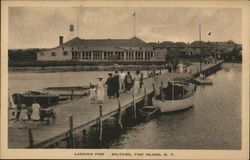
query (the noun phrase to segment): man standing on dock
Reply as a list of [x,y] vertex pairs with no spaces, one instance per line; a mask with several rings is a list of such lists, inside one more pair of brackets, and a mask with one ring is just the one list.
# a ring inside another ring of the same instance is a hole
[[109,77],[107,79],[105,83],[107,86],[107,95],[110,99],[113,95],[114,97],[114,86],[113,88],[114,82],[114,78],[112,77],[112,73],[108,73]]

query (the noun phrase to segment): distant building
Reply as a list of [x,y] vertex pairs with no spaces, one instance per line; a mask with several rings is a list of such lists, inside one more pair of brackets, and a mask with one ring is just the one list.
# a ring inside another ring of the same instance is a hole
[[37,57],[38,61],[93,61],[112,61],[116,60],[121,61],[164,61],[167,54],[167,49],[160,49],[151,45],[136,37],[129,39],[81,39],[77,37],[63,44],[63,38],[61,35],[59,38],[59,46],[54,48],[41,51],[38,52]]

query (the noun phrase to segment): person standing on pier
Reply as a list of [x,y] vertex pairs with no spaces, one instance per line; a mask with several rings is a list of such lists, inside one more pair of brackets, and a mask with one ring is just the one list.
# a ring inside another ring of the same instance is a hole
[[107,79],[105,83],[107,86],[107,95],[110,99],[113,95],[114,97],[114,87],[113,89],[114,82],[114,78],[112,77],[112,73],[108,73],[109,77]]
[[103,79],[101,76],[97,78],[100,80],[98,80],[97,87],[97,98],[99,102],[99,103],[103,103],[104,99],[104,96],[105,92]]
[[140,87],[141,79],[140,72],[141,71],[137,70],[135,75],[134,78],[134,94],[136,94],[140,93]]
[[38,104],[34,98],[32,106],[32,113],[31,118],[34,122],[35,120],[35,125],[37,128],[37,123],[40,119],[40,111],[41,107],[39,103]]
[[133,84],[133,80],[130,74],[130,72],[127,72],[127,75],[125,77],[125,91],[128,91],[132,88]]
[[125,89],[125,78],[126,74],[124,73],[122,69],[121,70],[121,71],[119,75],[120,81],[119,79],[120,85],[120,90],[123,92]]
[[114,80],[114,93],[116,98],[119,98],[119,91],[120,87],[119,76],[118,71],[115,71]]
[[27,126],[28,117],[27,108],[25,104],[23,104],[21,105],[20,120],[21,120],[19,128],[26,128]]
[[90,87],[89,92],[90,102],[91,104],[94,103],[96,94],[96,90],[94,86],[95,85],[91,85],[91,89]]

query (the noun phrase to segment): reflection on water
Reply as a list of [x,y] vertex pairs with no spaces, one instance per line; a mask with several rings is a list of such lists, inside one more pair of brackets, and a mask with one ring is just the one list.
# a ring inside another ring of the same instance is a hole
[[241,149],[241,64],[224,64],[222,70],[210,76],[209,78],[213,79],[214,84],[211,86],[201,87],[197,88],[197,95],[194,107],[188,110],[163,115],[149,122],[133,127],[117,141],[110,144],[110,148],[136,148],[140,149],[144,148],[153,149]]
[[[213,79],[213,86],[199,87],[197,89],[197,95],[194,107],[188,110],[166,114],[163,114],[157,118],[146,123],[142,123],[134,125],[127,126],[121,135],[116,133],[115,128],[108,128],[116,126],[110,123],[105,127],[104,132],[106,139],[104,146],[104,148],[124,148],[128,149],[132,148],[143,149],[241,149],[241,64],[223,64],[223,69],[212,75],[209,78]],[[100,75],[106,77],[107,72],[97,72],[93,71],[89,72],[82,72],[43,73],[25,73],[15,72],[9,73],[9,88],[11,92],[23,92],[29,90],[35,90],[47,87],[56,86],[68,86],[87,85],[91,82],[96,83],[96,77]],[[87,145],[91,148],[96,148],[96,143],[93,141]],[[89,131],[92,136],[92,140],[96,139],[95,135]],[[81,148],[81,143],[78,147]]]

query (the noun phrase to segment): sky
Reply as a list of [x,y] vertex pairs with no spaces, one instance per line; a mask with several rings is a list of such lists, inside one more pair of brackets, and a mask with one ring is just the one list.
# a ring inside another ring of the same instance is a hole
[[[50,48],[58,46],[59,43],[58,36],[64,36],[64,42],[77,35],[77,20],[79,16],[79,32],[78,37],[85,39],[105,39],[109,38],[114,39],[126,39],[134,36],[134,11],[136,14],[136,37],[137,37],[147,42],[160,42],[164,41],[185,42],[191,42],[199,40],[199,24],[201,24],[202,41],[225,41],[232,40],[238,43],[241,43],[241,31],[242,25],[241,9],[237,8],[168,8],[164,7],[152,8],[148,7],[132,8],[104,7],[100,8],[94,7],[88,8],[84,7],[80,8],[72,7],[63,8],[55,7],[9,7],[9,49],[38,48]],[[73,33],[69,31],[69,25],[73,23],[75,32]],[[207,35],[211,32],[210,36]]]

